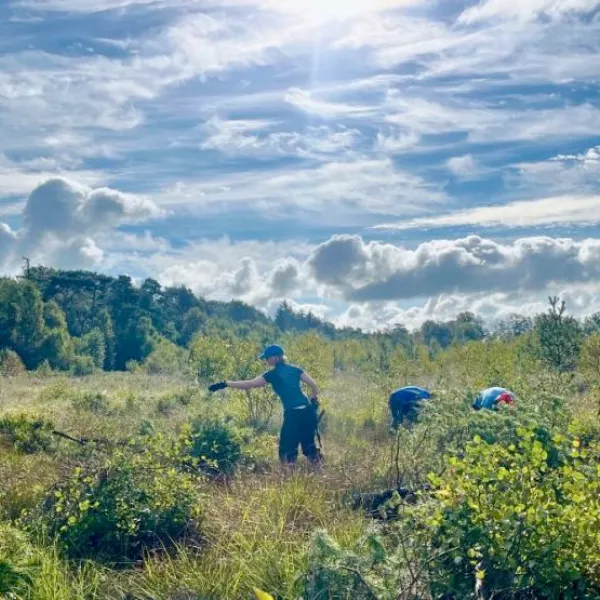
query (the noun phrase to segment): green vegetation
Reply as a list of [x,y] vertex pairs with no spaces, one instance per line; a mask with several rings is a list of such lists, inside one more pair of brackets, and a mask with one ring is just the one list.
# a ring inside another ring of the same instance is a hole
[[[427,323],[413,334],[400,327],[379,334],[337,329],[311,315],[296,314],[283,304],[274,320],[241,303],[206,303],[183,288],[163,288],[148,280],[138,289],[127,279],[38,268],[29,270],[29,279],[0,281],[0,597],[34,600],[160,600],[249,599],[255,587],[280,600],[369,599],[590,599],[600,597],[600,341],[597,316],[578,323],[554,298],[548,311],[532,320],[515,315],[486,332],[478,319],[466,313],[450,323]],[[282,342],[291,360],[304,366],[322,387],[325,467],[312,470],[304,461],[291,473],[277,463],[277,436],[281,418],[279,404],[269,390],[207,394],[206,382],[250,377],[262,372],[255,355],[266,340]],[[437,392],[412,427],[391,431],[387,403],[388,392],[405,384],[421,384]],[[470,406],[478,389],[493,385],[509,387],[518,397],[516,406],[476,412]],[[404,501],[398,493],[373,512],[355,508],[356,495],[400,488],[413,490]]]

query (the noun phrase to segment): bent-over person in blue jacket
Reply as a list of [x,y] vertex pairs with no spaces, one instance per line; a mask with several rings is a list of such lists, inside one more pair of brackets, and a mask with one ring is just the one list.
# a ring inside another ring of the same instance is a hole
[[433,395],[427,390],[417,386],[406,386],[396,390],[389,396],[389,406],[392,416],[394,429],[398,427],[405,422],[414,422],[417,418],[420,405],[423,400],[429,400]]

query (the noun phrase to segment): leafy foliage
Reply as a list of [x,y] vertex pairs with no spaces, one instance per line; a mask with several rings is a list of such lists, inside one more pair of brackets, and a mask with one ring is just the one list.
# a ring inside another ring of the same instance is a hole
[[138,453],[126,450],[118,452],[99,465],[76,469],[68,480],[52,489],[40,507],[26,516],[25,521],[34,532],[39,525],[48,536],[57,538],[67,555],[76,558],[90,557],[97,560],[116,561],[137,560],[147,551],[167,546],[196,530],[201,516],[195,479],[162,462],[150,453]]
[[4,438],[18,451],[27,454],[31,454],[39,452],[46,452],[52,449],[55,445],[52,433],[54,428],[52,423],[38,417],[34,417],[23,413],[12,413],[0,417],[0,438]]
[[191,439],[190,455],[198,461],[200,468],[212,475],[231,475],[242,457],[242,437],[239,431],[232,425],[215,418],[206,419],[198,418],[192,424],[190,433]]
[[499,597],[513,597],[517,592],[538,598],[583,598],[600,593],[600,470],[598,466],[600,447],[594,445],[584,448],[578,439],[556,435],[552,439],[542,438],[532,430],[520,429],[517,444],[487,444],[479,437],[469,444],[464,457],[451,460],[449,470],[440,478],[433,477],[439,504],[427,524],[432,528],[432,545],[444,553],[444,559],[436,563],[434,594],[451,593],[465,599],[473,593],[475,581],[479,580]]

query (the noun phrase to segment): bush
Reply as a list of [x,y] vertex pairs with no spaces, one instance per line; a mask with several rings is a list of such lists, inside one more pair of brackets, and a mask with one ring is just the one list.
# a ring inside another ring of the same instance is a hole
[[15,598],[23,596],[27,597],[32,583],[32,573],[35,566],[35,553],[25,534],[6,524],[0,523],[0,598]]
[[110,411],[110,404],[105,392],[84,392],[74,398],[72,402],[74,408],[79,411],[88,411],[97,414],[108,414]]
[[451,459],[449,470],[440,478],[432,477],[439,505],[426,524],[432,531],[432,544],[444,557],[434,563],[433,594],[437,597],[445,593],[457,598],[471,598],[477,581],[498,598],[528,597],[549,599],[597,597],[600,591],[600,471],[597,467],[600,447],[582,448],[579,439],[556,436],[552,439],[541,439],[531,430],[519,429],[519,442],[509,445],[487,444],[478,438],[468,445],[464,458]]
[[38,529],[59,541],[67,556],[75,558],[90,558],[109,562],[141,559],[145,551],[166,547],[195,530],[200,518],[199,503],[194,478],[174,469],[171,464],[164,463],[147,453],[118,452],[99,467],[77,468],[68,481],[52,490],[38,509],[26,515],[25,522],[29,528]]
[[0,436],[4,437],[16,450],[25,454],[31,454],[39,452],[45,452],[51,450],[54,445],[54,439],[52,433],[54,429],[53,424],[40,418],[20,413],[8,414],[0,418]]
[[95,372],[96,368],[93,358],[89,356],[80,356],[76,355],[72,357],[70,364],[70,371],[73,376],[80,377],[91,375]]
[[215,418],[204,420],[198,418],[192,423],[191,432],[191,444],[190,453],[198,462],[200,468],[212,475],[229,475],[233,473],[242,456],[242,437],[239,431],[231,425]]
[[152,375],[159,374],[173,374],[183,372],[187,366],[186,355],[186,351],[174,344],[165,340],[161,340],[156,347],[147,358],[144,364],[144,369],[147,373]]
[[37,368],[35,371],[35,375],[42,378],[49,377],[53,375],[53,371],[51,366],[48,360],[44,360]]
[[16,376],[25,372],[26,368],[23,362],[17,353],[9,349],[0,350],[0,375],[7,376]]
[[157,412],[164,415],[168,415],[174,410],[177,405],[184,406],[189,406],[198,392],[197,388],[184,388],[182,389],[167,393],[160,397],[157,403]]

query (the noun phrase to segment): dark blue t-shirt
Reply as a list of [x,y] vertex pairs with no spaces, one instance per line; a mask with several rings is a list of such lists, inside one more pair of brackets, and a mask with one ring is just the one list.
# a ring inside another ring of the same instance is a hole
[[303,406],[310,406],[310,401],[301,389],[301,377],[303,370],[299,367],[285,363],[279,363],[272,369],[264,373],[263,377],[272,387],[281,400],[285,411]]
[[430,392],[423,388],[415,386],[408,386],[395,390],[390,396],[389,401],[391,405],[415,404],[421,400],[429,399],[431,396]]

